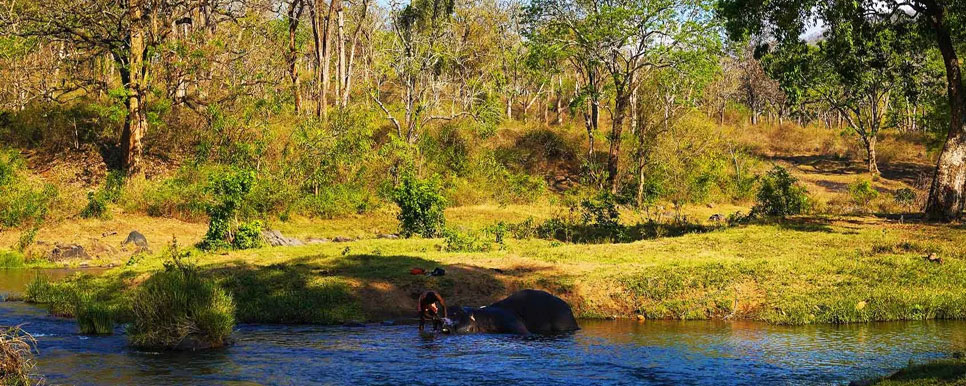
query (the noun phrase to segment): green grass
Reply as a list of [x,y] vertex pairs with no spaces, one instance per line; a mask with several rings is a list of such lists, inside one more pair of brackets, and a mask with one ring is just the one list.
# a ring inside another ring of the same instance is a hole
[[[134,346],[167,349],[190,349],[222,346],[226,344],[235,325],[235,307],[232,297],[228,294],[206,275],[195,267],[175,261],[167,266],[165,270],[154,274],[135,290],[131,306],[132,320],[128,333],[129,342]],[[198,341],[197,345],[183,346],[188,341]]]
[[891,375],[877,379],[868,380],[863,384],[884,386],[897,385],[911,386],[914,385],[966,385],[966,360],[961,358],[944,359],[936,360],[920,364],[911,364],[907,367],[902,369]]
[[21,268],[25,266],[25,257],[20,253],[15,251],[9,250],[0,250],[0,269],[9,268]]
[[[410,317],[417,294],[430,289],[440,291],[450,304],[485,305],[521,288],[545,288],[571,303],[578,317],[633,317],[641,314],[650,319],[749,319],[781,324],[842,323],[895,320],[966,319],[966,233],[956,226],[896,223],[870,217],[805,217],[774,224],[758,224],[708,230],[671,237],[654,236],[637,242],[618,244],[575,244],[539,239],[507,239],[502,247],[483,252],[447,251],[445,239],[370,239],[344,243],[325,243],[293,247],[265,248],[195,256],[199,268],[235,299],[237,320],[246,322],[334,324],[354,320],[377,320],[389,317]],[[111,271],[102,280],[124,288],[139,281],[131,279],[162,269],[162,258],[150,255],[133,266]],[[413,267],[428,269],[443,267],[448,273],[443,277],[410,276]],[[923,257],[935,252],[944,262],[932,264]]]

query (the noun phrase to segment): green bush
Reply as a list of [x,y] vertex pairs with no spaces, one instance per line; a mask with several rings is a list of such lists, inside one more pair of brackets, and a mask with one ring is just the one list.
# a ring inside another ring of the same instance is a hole
[[24,164],[17,151],[6,151],[0,150],[0,226],[7,227],[16,227],[26,224],[37,224],[46,217],[48,209],[59,193],[54,185],[47,184],[39,191],[32,187],[21,175]]
[[188,255],[173,248],[171,260],[165,263],[164,270],[153,275],[136,290],[133,300],[132,309],[133,320],[128,330],[130,343],[137,347],[146,347],[162,349],[177,349],[189,338],[197,340],[201,346],[217,347],[226,344],[235,323],[235,306],[232,298],[221,288],[195,266],[183,261]]
[[582,200],[580,204],[580,214],[584,225],[589,225],[608,229],[620,227],[620,216],[617,197],[609,192],[600,192],[594,197]]
[[261,247],[263,243],[261,234],[262,230],[262,223],[259,221],[253,221],[239,225],[237,230],[234,236],[233,245],[236,249],[249,249]]
[[400,209],[398,216],[400,222],[401,234],[407,238],[417,234],[429,238],[441,235],[445,225],[444,210],[447,202],[441,193],[438,178],[427,180],[420,180],[410,175],[406,175],[394,190],[392,195],[393,199]]
[[798,180],[785,169],[780,166],[776,166],[761,178],[761,183],[756,198],[756,203],[751,212],[752,216],[766,216],[783,217],[805,213],[809,209],[810,203],[806,188],[798,183]]
[[4,250],[0,250],[0,268],[18,268],[23,267],[25,263],[25,259],[23,255],[16,251]]
[[237,214],[243,203],[245,197],[250,191],[255,180],[255,172],[248,170],[241,171],[229,171],[213,176],[209,183],[208,190],[214,197],[214,203],[208,205],[207,210],[209,217],[209,229],[198,247],[206,250],[223,249],[234,245],[234,239],[237,228]]
[[107,209],[107,201],[105,196],[96,192],[90,191],[92,192],[88,192],[88,203],[79,215],[84,218],[106,218],[108,214]]
[[0,149],[0,188],[9,185],[17,179],[19,171],[23,168],[23,160],[20,156],[19,152],[12,150],[4,150]]
[[897,204],[905,206],[911,206],[915,204],[917,198],[917,194],[912,189],[908,188],[902,188],[894,191],[894,199]]
[[129,208],[144,210],[149,216],[160,217],[178,217],[189,220],[200,220],[207,216],[208,187],[210,179],[216,169],[209,167],[204,167],[194,164],[189,164],[179,168],[177,174],[156,184],[150,185],[144,192],[142,197],[125,196],[124,198]]
[[39,224],[35,224],[34,226],[30,228],[23,231],[18,239],[16,250],[22,253],[31,245],[34,243],[37,234],[39,230]]
[[455,229],[447,229],[442,232],[445,240],[444,250],[450,252],[486,252],[492,250],[492,243],[484,238],[479,232],[463,231]]
[[850,197],[854,203],[862,207],[867,207],[869,203],[878,197],[879,193],[868,180],[860,180],[853,183],[849,184],[848,189]]

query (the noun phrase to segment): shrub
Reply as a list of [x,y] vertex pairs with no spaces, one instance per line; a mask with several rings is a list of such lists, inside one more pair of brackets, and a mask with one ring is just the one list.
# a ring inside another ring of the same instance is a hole
[[20,176],[24,163],[16,151],[0,151],[0,226],[9,227],[17,227],[24,224],[36,224],[46,217],[49,206],[58,195],[56,187],[50,184],[46,185],[39,192]]
[[917,194],[912,189],[908,188],[902,188],[894,191],[894,199],[897,204],[902,205],[907,207],[911,206],[915,204],[917,198]]
[[239,225],[232,244],[235,249],[250,249],[262,246],[262,238],[261,234],[262,230],[262,223],[259,221],[253,221]]
[[30,377],[34,366],[33,357],[33,352],[36,346],[36,340],[18,326],[0,327],[0,385],[11,386],[24,386],[34,384]]
[[182,261],[189,255],[173,247],[171,260],[165,263],[164,270],[153,275],[136,290],[132,306],[133,320],[128,331],[130,342],[133,346],[166,349],[191,348],[182,346],[190,338],[197,341],[201,347],[215,347],[225,345],[235,324],[234,314],[236,306],[229,295],[195,266]]
[[879,195],[879,193],[868,180],[860,180],[853,183],[849,184],[848,189],[850,197],[854,203],[863,207],[867,207],[872,200],[876,199]]
[[0,250],[0,268],[18,268],[22,267],[25,263],[24,255],[16,251],[4,250]]
[[444,250],[450,252],[486,252],[492,250],[492,244],[483,238],[480,233],[469,231],[464,231],[453,229],[446,229],[443,233],[445,240]]
[[18,152],[13,150],[0,150],[0,187],[6,186],[14,182],[23,166],[23,161]]
[[787,170],[779,166],[775,167],[761,178],[761,183],[756,198],[756,203],[752,210],[752,216],[768,216],[783,217],[805,213],[810,205],[807,191],[804,186],[800,185],[795,177],[789,174]]
[[92,191],[88,193],[88,203],[79,215],[84,218],[107,218],[107,202],[105,196]]
[[580,204],[581,216],[584,225],[589,225],[609,229],[620,227],[620,216],[618,206],[617,197],[609,192],[601,192],[595,197],[582,200]]
[[28,229],[23,231],[18,239],[16,250],[23,253],[28,247],[34,243],[37,234],[39,230],[39,224],[38,224]]
[[207,210],[209,217],[209,229],[198,247],[208,250],[228,248],[234,244],[234,239],[237,228],[236,223],[237,213],[242,205],[245,195],[250,191],[255,179],[254,171],[246,170],[244,171],[232,171],[220,174],[211,178],[208,190],[215,198],[215,203],[208,205]]
[[410,175],[406,175],[394,190],[392,196],[393,200],[400,207],[400,212],[397,217],[400,222],[401,234],[406,237],[410,237],[416,234],[429,238],[441,235],[445,225],[444,212],[446,201],[441,193],[438,178],[427,180],[420,180]]

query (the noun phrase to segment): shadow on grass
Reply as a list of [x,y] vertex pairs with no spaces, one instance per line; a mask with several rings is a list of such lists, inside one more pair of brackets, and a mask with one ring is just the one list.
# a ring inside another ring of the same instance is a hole
[[643,240],[647,240],[665,237],[676,237],[694,233],[704,233],[723,228],[723,226],[711,226],[686,222],[665,223],[651,221],[632,225],[617,224],[607,225],[571,223],[560,222],[556,223],[547,223],[541,226],[537,233],[547,239],[580,244],[627,243]]
[[[237,307],[236,314],[239,322],[291,324],[307,323],[320,324],[335,324],[351,321],[376,320],[381,318],[414,317],[416,312],[416,300],[423,291],[435,290],[443,294],[449,304],[487,304],[504,295],[507,289],[501,280],[497,279],[493,270],[461,264],[442,265],[437,262],[412,256],[351,255],[340,258],[333,264],[319,264],[316,256],[301,257],[282,264],[259,266],[237,261],[225,267],[208,270],[234,297]],[[437,267],[443,268],[447,273],[443,276],[410,275],[411,268],[424,268],[427,272]]]
[[809,217],[807,218],[800,218],[788,219],[776,222],[779,227],[784,230],[790,230],[802,232],[813,232],[838,233],[830,226],[831,222],[830,219]]

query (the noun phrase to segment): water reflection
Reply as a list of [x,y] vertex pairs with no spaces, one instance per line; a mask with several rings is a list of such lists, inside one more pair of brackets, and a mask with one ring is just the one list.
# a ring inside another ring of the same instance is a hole
[[8,296],[21,293],[28,283],[36,277],[40,275],[45,276],[54,281],[63,279],[75,273],[84,273],[96,275],[105,272],[107,268],[84,268],[80,269],[70,268],[19,269],[6,269],[0,268],[0,300]]

